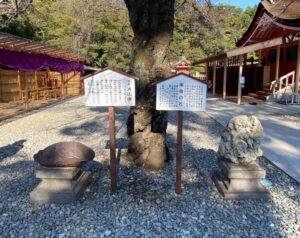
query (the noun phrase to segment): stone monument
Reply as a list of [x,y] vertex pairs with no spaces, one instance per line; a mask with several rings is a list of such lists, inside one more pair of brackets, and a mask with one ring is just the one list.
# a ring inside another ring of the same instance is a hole
[[36,171],[36,178],[41,179],[41,181],[37,187],[30,193],[30,201],[35,204],[54,203],[68,203],[77,200],[83,193],[90,182],[92,177],[90,172],[85,172],[80,169],[81,166],[88,161],[93,160],[95,153],[92,149],[78,142],[61,142],[49,146],[43,150],[34,155],[34,160],[40,164],[40,166]]
[[221,139],[218,151],[219,157],[218,163],[220,171],[216,172],[213,176],[213,180],[219,192],[223,195],[225,199],[234,199],[238,200],[243,199],[252,199],[269,198],[269,193],[260,183],[261,179],[265,178],[266,174],[265,170],[260,167],[256,161],[257,157],[262,156],[262,151],[260,148],[263,136],[263,129],[259,120],[254,116],[249,116],[241,115],[231,119],[221,135]]

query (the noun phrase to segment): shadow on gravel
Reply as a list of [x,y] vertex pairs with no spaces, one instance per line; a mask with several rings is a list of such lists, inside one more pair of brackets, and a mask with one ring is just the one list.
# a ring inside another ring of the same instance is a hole
[[17,141],[12,144],[7,145],[2,147],[0,147],[0,161],[16,154],[24,147],[24,142],[25,144],[26,140],[21,140]]
[[[99,112],[99,116],[95,116],[88,121],[85,122],[81,124],[74,126],[67,126],[61,129],[60,132],[61,134],[69,136],[87,136],[93,134],[99,134],[99,136],[108,135],[108,114],[103,114],[107,112],[107,108],[90,108],[91,111],[95,112]],[[125,120],[126,122],[127,115],[127,111],[123,109],[116,108],[115,117],[115,122],[117,126],[118,122],[120,125]],[[118,132],[116,129],[116,133]]]
[[64,127],[60,132],[61,134],[71,136],[86,136],[92,134],[102,132],[103,134],[103,129],[98,122],[94,119],[93,121],[85,122],[83,123],[78,126],[74,126]]
[[[93,112],[106,113],[108,113],[108,107],[90,107],[89,110]],[[115,112],[116,116],[119,115],[120,115],[124,116],[124,112],[125,114],[128,113],[129,109],[121,107],[122,108],[118,107],[115,107]]]
[[[116,149],[127,149],[128,142],[127,138],[116,138]],[[110,142],[111,141],[107,140],[105,142],[105,149],[110,149]]]
[[[29,194],[34,188],[38,184],[38,180],[35,177],[34,172],[38,165],[32,161],[20,161],[15,163],[6,165],[0,165],[0,174],[3,175],[3,178],[6,178],[5,181],[0,180],[1,197],[6,199],[1,201],[2,205],[15,201],[19,203],[18,205],[24,204],[24,197],[25,201],[29,198]],[[17,212],[18,207],[15,207]]]

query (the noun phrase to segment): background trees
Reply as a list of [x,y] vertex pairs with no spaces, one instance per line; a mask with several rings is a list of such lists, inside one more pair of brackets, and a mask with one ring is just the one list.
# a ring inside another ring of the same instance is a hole
[[[109,65],[124,70],[129,70],[131,48],[131,43],[133,36],[128,16],[128,11],[123,0],[55,0],[51,1],[35,0],[3,0],[0,4],[0,30],[60,47],[72,49],[88,56],[88,65],[102,67]],[[232,48],[251,22],[255,9],[250,7],[245,10],[228,5],[213,5],[213,1],[203,0],[175,0],[175,18],[174,33],[167,55],[171,62],[176,62],[183,56],[192,61],[211,54]]]

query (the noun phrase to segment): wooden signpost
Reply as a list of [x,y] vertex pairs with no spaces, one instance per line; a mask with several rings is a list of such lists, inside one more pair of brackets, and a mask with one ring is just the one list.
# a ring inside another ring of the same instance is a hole
[[117,174],[116,170],[117,166],[116,159],[116,150],[115,127],[115,107],[128,107],[135,106],[135,83],[136,77],[114,69],[109,68],[105,68],[104,70],[98,71],[91,75],[89,75],[84,78],[85,96],[86,100],[85,105],[92,107],[108,107],[109,115],[109,129],[110,151],[110,163],[111,185],[111,192],[112,194],[116,192],[117,184]]
[[177,74],[158,83],[156,90],[156,110],[178,111],[177,119],[178,123],[177,132],[176,160],[176,188],[175,190],[177,194],[181,194],[181,181],[182,159],[182,135],[183,115],[183,111],[205,111],[206,103],[206,99],[207,87],[206,83],[188,75],[184,74]]

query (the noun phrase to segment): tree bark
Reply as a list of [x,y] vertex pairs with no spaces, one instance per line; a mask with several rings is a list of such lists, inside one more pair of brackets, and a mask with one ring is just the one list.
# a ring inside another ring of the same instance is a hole
[[127,122],[127,130],[129,138],[128,151],[127,159],[135,163],[151,169],[159,169],[163,167],[168,157],[168,151],[166,143],[166,132],[168,116],[167,112],[155,111],[155,102],[156,82],[165,77],[169,76],[171,72],[166,59],[167,50],[173,35],[174,21],[174,0],[125,0],[126,5],[129,12],[130,22],[135,35],[132,44],[132,57],[130,69],[133,74],[137,75],[140,79],[137,83],[137,106],[130,109],[130,115]]

